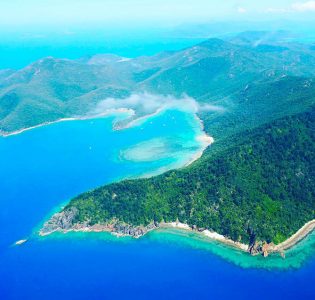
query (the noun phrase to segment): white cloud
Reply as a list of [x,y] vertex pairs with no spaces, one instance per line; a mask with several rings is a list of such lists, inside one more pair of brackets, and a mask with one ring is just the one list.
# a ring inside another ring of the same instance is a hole
[[246,9],[242,7],[238,7],[237,9],[238,13],[243,14],[247,12],[247,10]]
[[147,93],[140,93],[138,94],[133,94],[127,98],[121,99],[109,98],[102,100],[92,112],[91,110],[91,114],[100,114],[113,109],[130,109],[136,112],[136,114],[143,114],[145,115],[153,113],[163,108],[179,108],[182,110],[189,111],[195,113],[205,111],[224,111],[224,107],[208,104],[200,104],[194,99],[188,96],[183,95],[181,98],[176,98],[172,96],[155,95]]
[[311,11],[315,12],[315,1],[308,1],[303,3],[301,2],[292,4],[292,8],[294,11],[303,12],[309,12]]
[[275,8],[269,7],[271,8],[267,8],[266,11],[268,13],[281,14],[290,12],[290,10],[285,8]]
[[315,12],[315,1],[309,1],[305,2],[297,2],[292,4],[288,7],[284,8],[278,7],[270,7],[265,10],[266,13],[277,14],[282,14],[289,13],[287,14],[298,13],[296,12],[300,13]]

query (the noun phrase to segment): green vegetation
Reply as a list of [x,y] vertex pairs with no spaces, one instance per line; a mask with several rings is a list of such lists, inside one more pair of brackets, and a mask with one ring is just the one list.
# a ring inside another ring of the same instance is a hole
[[[232,137],[224,150],[216,144],[206,152],[202,158],[188,168],[169,172],[154,178],[119,182],[83,194],[71,201],[65,210],[74,207],[79,210],[73,223],[88,221],[90,225],[106,222],[114,218],[132,225],[145,225],[154,221],[161,222],[179,221],[190,225],[214,230],[236,241],[248,243],[250,238],[249,231],[253,232],[259,240],[278,243],[290,236],[307,222],[315,217],[315,115],[315,108],[308,112],[280,119],[255,129],[246,131],[240,136]],[[215,151],[218,146],[221,151]]]
[[[0,133],[6,133],[66,117],[73,117],[85,115],[94,110],[98,103],[107,98],[125,98],[132,93],[149,92],[155,94],[165,94],[179,97],[186,94],[201,102],[222,105],[238,113],[234,108],[246,106],[246,95],[257,92],[257,96],[266,97],[266,92],[262,88],[274,82],[281,82],[285,86],[288,81],[281,79],[291,76],[299,77],[297,81],[315,76],[315,52],[308,46],[297,44],[251,46],[265,33],[246,33],[229,42],[217,39],[210,39],[196,46],[178,51],[161,53],[150,57],[141,57],[125,61],[120,57],[112,55],[97,55],[91,58],[75,60],[57,59],[49,57],[40,60],[18,71],[10,70],[0,70]],[[314,90],[314,83],[305,86],[309,91]],[[281,90],[290,91],[290,86]],[[142,111],[137,111],[140,116]],[[302,88],[301,94],[305,94]]]

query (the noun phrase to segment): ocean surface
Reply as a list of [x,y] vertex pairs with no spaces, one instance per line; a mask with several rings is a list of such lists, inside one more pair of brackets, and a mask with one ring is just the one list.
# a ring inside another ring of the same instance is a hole
[[137,33],[126,35],[126,33],[116,33],[107,34],[101,31],[97,33],[83,30],[79,33],[67,32],[63,34],[50,33],[40,34],[41,33],[32,34],[4,33],[0,30],[0,69],[20,69],[44,57],[51,56],[59,58],[77,59],[83,57],[89,57],[98,54],[115,54],[124,57],[132,58],[144,55],[153,55],[163,51],[173,51],[192,46],[204,40],[200,38],[173,38],[162,36],[159,34],[151,34],[148,40],[148,34],[140,35]]
[[[159,173],[164,170],[182,166],[191,160],[202,147],[198,138],[203,134],[199,123],[191,113],[173,108],[151,117],[133,127],[118,131],[112,131],[113,122],[126,116],[122,114],[87,120],[66,121],[40,127],[15,135],[0,138],[0,193],[1,197],[0,228],[0,299],[200,299],[221,299],[253,297],[257,299],[314,299],[315,249],[314,234],[288,254],[286,260],[274,257],[267,261],[261,258],[254,258],[192,234],[174,230],[155,231],[137,240],[130,238],[116,238],[107,233],[83,233],[55,234],[45,237],[38,237],[37,232],[43,222],[71,198],[79,193],[119,179]],[[14,245],[16,240],[29,239],[23,245]]]

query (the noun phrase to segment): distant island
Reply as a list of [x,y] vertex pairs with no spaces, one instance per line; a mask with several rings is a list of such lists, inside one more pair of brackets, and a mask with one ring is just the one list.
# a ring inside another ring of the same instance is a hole
[[83,118],[103,112],[107,109],[126,109],[135,112],[128,121],[157,112],[159,105],[140,102],[142,93],[180,100],[186,97],[194,100],[196,104],[195,112],[203,123],[206,134],[214,138],[214,143],[206,149],[201,158],[187,167],[150,178],[117,182],[77,196],[60,212],[52,216],[39,232],[43,235],[58,231],[109,231],[119,235],[141,236],[151,230],[165,226],[173,226],[200,232],[254,254],[262,254],[266,256],[271,252],[280,252],[292,246],[314,229],[315,209],[315,59],[315,49],[312,45],[287,42],[285,38],[278,40],[275,33],[264,43],[260,42],[267,32],[246,32],[227,39],[210,39],[192,47],[177,51],[168,51],[156,55],[128,59],[113,55],[101,55],[75,60],[57,59],[50,57],[40,60],[21,70],[5,70],[0,72],[0,134],[5,135],[45,123],[70,118]]
[[[282,39],[278,42],[278,35],[264,32],[245,32],[227,40],[210,39],[189,48],[178,51],[166,51],[150,57],[146,56],[130,59],[108,54],[102,54],[75,60],[47,57],[35,62],[20,70],[0,70],[0,133],[4,134],[65,118],[81,117],[101,112],[108,108],[122,108],[123,100],[134,94],[146,93],[181,98],[184,94],[193,98],[201,104],[216,107],[223,107],[227,113],[222,114],[222,110],[200,112],[206,125],[208,119],[212,118],[210,135],[220,132],[219,137],[223,138],[221,132],[235,125],[235,129],[255,126],[255,123],[266,123],[271,119],[287,115],[288,109],[282,105],[291,104],[290,112],[298,112],[313,103],[315,52],[313,45],[286,42],[282,32]],[[138,116],[153,113],[156,109],[139,107],[138,103],[127,103],[128,108],[136,109]],[[275,98],[284,100],[277,104],[273,102]],[[268,44],[260,43],[267,37]],[[259,119],[254,115],[257,113],[261,114]],[[296,100],[303,97],[300,103]]]

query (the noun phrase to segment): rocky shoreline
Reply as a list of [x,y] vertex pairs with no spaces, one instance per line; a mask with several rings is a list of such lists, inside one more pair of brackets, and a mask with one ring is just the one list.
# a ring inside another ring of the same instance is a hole
[[103,224],[98,224],[90,225],[88,221],[80,223],[75,221],[75,218],[77,214],[77,209],[73,207],[55,214],[47,221],[39,231],[39,235],[44,236],[57,232],[61,232],[65,233],[70,232],[109,232],[119,237],[128,236],[135,238],[139,238],[151,231],[161,228],[175,228],[188,231],[196,232],[196,234],[201,234],[213,240],[218,241],[254,256],[259,255],[266,257],[272,253],[278,253],[285,259],[285,253],[284,251],[292,247],[303,239],[315,229],[315,219],[307,223],[296,233],[291,237],[279,245],[262,241],[257,241],[254,235],[250,233],[251,239],[249,245],[246,245],[227,238],[215,232],[212,232],[204,228],[190,227],[189,225],[178,222],[166,223],[159,223],[155,222],[145,226],[135,226],[122,222],[117,219],[113,219]]
[[40,229],[39,234],[43,236],[51,234],[55,232],[64,232],[64,233],[73,231],[90,232],[110,232],[117,236],[130,236],[134,238],[138,238],[144,235],[150,231],[159,227],[159,223],[152,223],[146,226],[133,226],[129,224],[124,223],[116,219],[113,219],[108,222],[103,224],[99,224],[89,225],[88,221],[81,223],[75,223],[73,222],[75,218],[77,210],[76,208],[72,208],[61,212],[54,214],[48,221],[44,223],[44,226]]

